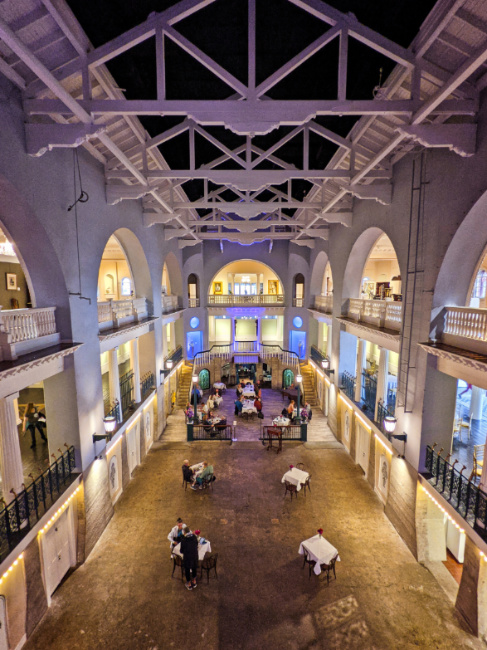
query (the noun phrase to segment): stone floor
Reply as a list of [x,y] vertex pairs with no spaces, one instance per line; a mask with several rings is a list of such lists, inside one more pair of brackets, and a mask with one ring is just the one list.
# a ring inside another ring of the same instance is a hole
[[[183,429],[183,421],[177,413],[168,429],[172,442],[164,435],[138,469],[115,509],[115,514],[88,560],[55,593],[50,611],[25,646],[25,650],[90,650],[102,648],[111,650],[216,649],[344,649],[379,650],[417,648],[434,649],[486,648],[482,643],[462,629],[452,605],[429,571],[415,561],[383,512],[382,505],[349,456],[337,442],[286,443],[280,456],[268,451],[257,441],[192,443],[175,440],[176,429]],[[218,578],[203,579],[195,591],[186,591],[177,568],[173,578],[167,534],[179,516],[209,539],[218,558]],[[336,581],[327,582],[303,570],[298,550],[301,541],[315,534],[319,526],[340,554]],[[181,463],[186,456],[193,462],[209,459],[217,476],[213,491],[195,492],[181,488]],[[311,475],[312,492],[292,500],[285,496],[281,478],[290,463],[303,462]]]

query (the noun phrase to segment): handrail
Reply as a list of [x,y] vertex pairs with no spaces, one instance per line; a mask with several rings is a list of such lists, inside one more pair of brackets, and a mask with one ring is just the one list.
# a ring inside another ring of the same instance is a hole
[[220,441],[225,440],[231,442],[234,436],[234,427],[231,425],[224,425],[220,427],[217,425],[213,426],[209,425],[195,424],[187,423],[187,441],[200,440],[205,440],[210,441],[215,440]]
[[13,343],[17,343],[56,333],[56,324],[55,315],[56,307],[46,307],[44,308],[23,308],[21,309],[2,311],[0,307],[0,331],[6,332],[10,337],[9,342]]
[[302,423],[297,425],[282,425],[277,426],[271,425],[265,425],[261,427],[261,434],[259,438],[265,445],[265,441],[269,441],[269,436],[268,429],[280,429],[282,433],[280,438],[283,440],[292,440],[307,441],[307,423]]
[[342,388],[343,391],[353,402],[355,397],[356,377],[355,377],[346,371],[344,371],[341,378]]
[[[440,455],[442,450],[438,452],[434,451],[434,447],[427,446],[425,464],[428,474],[423,473],[429,484],[433,486],[483,539],[487,542],[487,494],[479,487],[462,474],[463,469],[459,471],[455,467],[456,462],[452,465]],[[478,525],[479,521],[483,525]]]
[[7,555],[11,552],[41,518],[48,509],[72,482],[72,476],[75,465],[75,455],[74,446],[69,446],[67,450],[48,467],[41,475],[34,479],[32,483],[26,487],[7,505],[0,512],[0,561],[4,560]]
[[312,360],[316,362],[319,366],[321,369],[321,362],[326,359],[327,359],[327,355],[315,345],[311,345],[310,352],[310,356]]

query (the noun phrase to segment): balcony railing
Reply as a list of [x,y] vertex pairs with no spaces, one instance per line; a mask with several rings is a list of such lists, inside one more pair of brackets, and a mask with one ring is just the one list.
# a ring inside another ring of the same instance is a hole
[[162,309],[162,313],[168,313],[179,310],[179,297],[176,295],[162,295],[161,300]]
[[142,402],[148,394],[154,389],[155,385],[155,375],[149,371],[143,375],[140,382],[141,396]]
[[394,416],[395,410],[395,406],[390,404],[386,404],[380,399],[377,406],[377,422],[382,430],[386,433],[383,425],[385,417],[390,416]]
[[367,323],[379,327],[400,331],[402,322],[402,302],[378,300],[349,299],[348,317],[362,323]]
[[219,425],[213,426],[209,425],[203,425],[188,423],[187,426],[187,441],[189,442],[197,440],[199,441],[203,440],[208,441],[215,440],[220,441],[224,440],[232,442],[234,429],[232,425]]
[[439,334],[439,338],[444,344],[483,354],[487,354],[487,309],[464,307],[445,307],[443,329]]
[[[163,367],[163,371],[164,375],[169,374],[176,365],[180,362],[183,357],[183,351],[182,346],[179,345],[164,358]],[[171,368],[167,368],[167,362],[172,360],[172,364]]]
[[296,307],[303,307],[304,305],[304,298],[293,298],[293,306]]
[[[259,438],[264,445],[269,442],[269,429],[280,429],[282,433],[281,440],[290,440],[307,442],[307,424],[305,423],[296,425],[278,426],[279,427],[271,426],[261,426],[261,434]],[[275,442],[277,438],[275,436],[271,436]]]
[[342,389],[345,394],[353,401],[355,397],[356,378],[346,371],[344,371],[341,378]]
[[322,361],[327,358],[326,353],[315,346],[313,344],[310,349],[310,356],[313,361],[317,364],[320,369],[322,368]]
[[200,298],[189,298],[188,301],[188,307],[191,308],[195,308],[199,307],[200,302],[199,299]]
[[134,374],[132,370],[120,377],[120,394],[121,398],[122,418],[125,419],[131,410],[135,402],[134,395]]
[[371,411],[375,413],[376,398],[377,392],[377,381],[376,377],[370,375],[364,371],[362,373],[361,398],[365,406]]
[[438,453],[434,451],[434,447],[428,446],[426,452],[426,464],[427,474],[423,474],[428,481],[450,504],[463,518],[483,539],[487,542],[487,494],[478,486],[471,481],[455,468],[456,462],[452,465]]
[[6,557],[29,532],[72,482],[75,477],[73,473],[75,466],[75,456],[74,447],[71,446],[47,469],[0,511],[0,561],[3,561]]
[[141,321],[149,316],[149,310],[146,298],[137,298],[135,299],[122,300],[116,301],[112,300],[98,303],[98,319],[100,331],[107,329],[117,328],[129,323]]
[[315,296],[314,304],[314,308],[320,311],[331,314],[333,309],[333,298],[332,294],[327,296]]
[[277,304],[284,305],[284,296],[281,294],[257,295],[220,295],[208,295],[208,305],[232,305],[242,306],[265,305],[275,305]]
[[243,353],[259,353],[259,341],[235,341],[233,345],[234,348],[234,352]]
[[21,309],[2,311],[0,307],[0,360],[15,360],[19,355],[56,345],[60,340],[60,334],[56,332],[55,307],[31,309]]

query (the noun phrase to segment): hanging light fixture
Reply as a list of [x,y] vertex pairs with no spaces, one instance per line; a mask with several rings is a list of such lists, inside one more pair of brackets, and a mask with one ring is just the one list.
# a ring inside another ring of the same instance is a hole
[[391,434],[394,432],[397,422],[397,418],[391,415],[389,415],[384,418],[383,422],[384,428],[385,429],[387,433]]

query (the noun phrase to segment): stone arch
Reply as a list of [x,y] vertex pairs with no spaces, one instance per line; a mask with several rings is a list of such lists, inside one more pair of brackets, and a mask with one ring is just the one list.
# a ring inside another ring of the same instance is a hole
[[104,246],[99,260],[98,269],[100,268],[105,249],[110,237],[114,237],[120,246],[126,258],[133,281],[134,289],[134,297],[144,297],[151,302],[153,298],[152,291],[152,283],[148,263],[142,246],[138,238],[132,231],[127,228],[120,228],[113,232],[107,239]]
[[[232,264],[243,262],[250,262],[255,263],[267,268],[278,280],[280,288],[280,290],[283,296],[285,291],[282,280],[275,270],[269,265],[257,259],[247,258],[242,258],[228,262],[219,268],[214,274],[208,284],[206,291],[209,295],[212,287],[213,287],[213,283],[218,276],[224,269]],[[264,286],[264,294],[267,294],[268,288]]]
[[344,275],[342,295],[343,300],[360,297],[362,276],[367,261],[374,246],[382,235],[386,235],[390,240],[396,254],[397,262],[399,266],[399,261],[395,247],[387,232],[377,227],[371,227],[362,232],[355,242],[351,250],[346,266]]
[[64,275],[56,252],[44,228],[31,207],[20,193],[4,176],[0,175],[0,226],[12,244],[25,276],[33,307],[41,307],[56,306],[56,325],[62,339],[70,340],[72,338],[70,317],[69,296]]
[[[200,299],[200,292],[199,285],[200,283],[198,274],[193,273],[189,273],[187,281],[187,289],[188,299],[192,298],[196,299]],[[195,295],[191,295],[193,291]]]
[[164,260],[163,269],[166,267],[169,280],[170,289],[169,293],[172,295],[183,296],[183,279],[179,263],[174,253],[169,252]]
[[321,295],[322,291],[323,279],[326,267],[329,262],[328,255],[324,251],[320,251],[316,257],[314,262],[310,280],[310,296],[317,296]]

